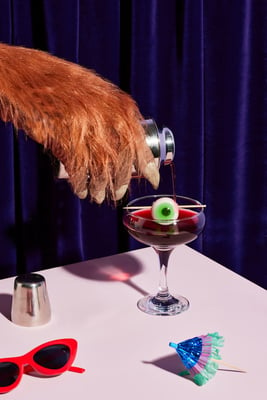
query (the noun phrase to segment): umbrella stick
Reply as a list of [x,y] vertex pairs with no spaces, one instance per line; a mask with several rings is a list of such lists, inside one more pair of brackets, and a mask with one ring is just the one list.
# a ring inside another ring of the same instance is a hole
[[231,369],[235,370],[239,372],[245,373],[248,371],[243,370],[240,368],[236,366],[231,365],[222,361],[222,360],[213,359],[211,360],[217,363],[230,369]]
[[[123,207],[123,209],[137,209],[135,210],[142,209],[149,209],[153,206],[125,206],[127,207]],[[202,205],[202,204],[200,205],[178,205],[179,208],[205,208],[206,206],[207,205]]]

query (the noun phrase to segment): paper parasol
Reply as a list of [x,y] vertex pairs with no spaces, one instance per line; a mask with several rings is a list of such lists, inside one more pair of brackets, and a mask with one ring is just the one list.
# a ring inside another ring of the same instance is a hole
[[216,374],[219,365],[213,360],[220,360],[219,347],[222,347],[225,339],[216,332],[209,334],[195,337],[176,344],[170,341],[169,346],[174,348],[181,359],[186,369],[179,374],[180,376],[184,376],[188,375],[197,385],[202,386]]

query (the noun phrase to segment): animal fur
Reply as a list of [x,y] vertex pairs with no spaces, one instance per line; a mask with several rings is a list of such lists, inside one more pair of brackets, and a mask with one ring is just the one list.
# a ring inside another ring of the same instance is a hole
[[0,43],[0,117],[4,122],[11,121],[17,129],[22,129],[33,139],[51,151],[55,157],[63,163],[69,176],[69,180],[74,192],[81,198],[85,198],[88,194],[92,200],[101,203],[106,196],[115,199],[121,198],[127,189],[131,177],[132,165],[151,182],[154,187],[158,186],[159,176],[153,160],[153,156],[145,141],[145,134],[140,122],[143,118],[133,99],[113,84],[103,79],[95,73],[78,65],[58,58],[41,51],[8,45]]

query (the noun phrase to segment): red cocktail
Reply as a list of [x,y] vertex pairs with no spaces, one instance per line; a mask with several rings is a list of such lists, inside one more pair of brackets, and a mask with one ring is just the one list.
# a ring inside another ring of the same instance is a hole
[[[196,239],[203,229],[205,222],[205,218],[203,210],[203,205],[196,200],[181,196],[165,195],[147,196],[133,200],[126,206],[123,221],[124,224],[131,236],[140,242],[152,246],[159,256],[160,264],[160,276],[159,291],[155,296],[151,295],[145,297],[138,302],[138,306],[141,310],[150,314],[159,315],[174,315],[186,310],[189,306],[189,301],[181,296],[172,296],[169,292],[167,285],[167,269],[169,257],[174,248],[178,245],[188,243]],[[159,212],[159,216],[154,207],[160,199]],[[178,208],[175,214],[171,208]]]

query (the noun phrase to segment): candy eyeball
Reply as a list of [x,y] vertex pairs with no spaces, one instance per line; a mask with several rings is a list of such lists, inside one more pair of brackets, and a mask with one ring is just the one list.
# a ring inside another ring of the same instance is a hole
[[179,215],[179,207],[177,203],[175,201],[168,197],[162,197],[155,201],[152,205],[152,215],[153,219],[157,221],[160,224],[166,225],[171,224],[173,220],[177,219]]

